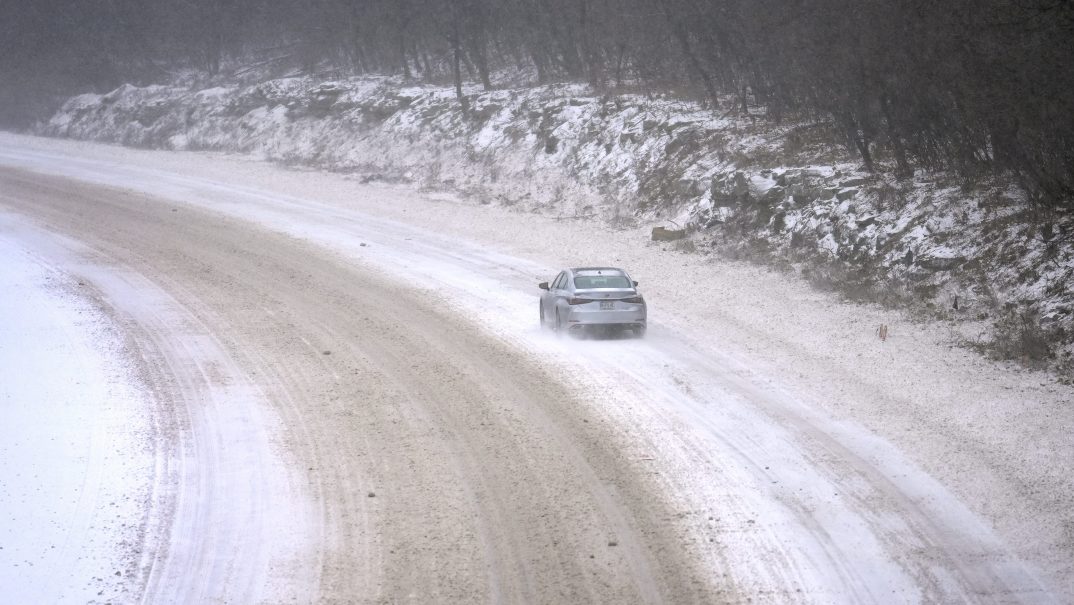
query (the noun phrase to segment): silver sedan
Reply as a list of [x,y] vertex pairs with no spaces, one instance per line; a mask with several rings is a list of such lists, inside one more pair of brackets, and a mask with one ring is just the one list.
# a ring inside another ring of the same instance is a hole
[[543,282],[538,285],[543,291],[540,300],[540,319],[542,327],[548,327],[558,332],[579,335],[597,334],[607,336],[614,335],[628,329],[637,337],[645,336],[647,313],[645,300],[637,290],[638,282],[632,280],[624,270],[612,267],[581,267],[562,270],[552,282]]

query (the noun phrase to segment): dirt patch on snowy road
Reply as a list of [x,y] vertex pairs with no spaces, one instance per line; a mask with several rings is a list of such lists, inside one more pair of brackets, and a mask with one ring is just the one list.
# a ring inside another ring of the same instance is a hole
[[[0,204],[83,244],[125,270],[138,273],[170,295],[210,331],[239,370],[266,395],[283,422],[281,435],[251,435],[280,448],[303,469],[314,501],[312,523],[321,537],[315,554],[291,566],[311,568],[319,578],[318,599],[334,602],[391,602],[412,598],[420,602],[711,602],[729,600],[733,586],[719,586],[689,559],[652,479],[631,472],[613,435],[586,416],[571,391],[548,376],[532,358],[482,336],[470,325],[438,307],[436,296],[420,295],[303,242],[216,215],[135,193],[11,170],[0,170],[4,193]],[[182,572],[196,576],[205,560],[224,553],[204,553],[185,562]],[[251,476],[239,472],[228,479],[239,484]],[[183,372],[183,368],[157,367],[155,372]],[[109,303],[120,308],[130,301],[114,300]]]

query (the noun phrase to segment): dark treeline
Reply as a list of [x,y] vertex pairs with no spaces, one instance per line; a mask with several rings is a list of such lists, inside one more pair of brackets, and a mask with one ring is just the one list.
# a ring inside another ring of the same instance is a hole
[[952,170],[972,181],[995,174],[1011,176],[1041,205],[1074,208],[1074,0],[497,0],[37,0],[30,2],[4,0],[0,26],[0,118],[11,124],[26,123],[37,115],[25,98],[43,99],[81,89],[102,89],[125,81],[146,82],[167,79],[174,68],[194,66],[212,74],[258,66],[301,68],[311,73],[391,73],[433,81],[474,82],[491,89],[498,70],[521,68],[541,82],[584,81],[600,91],[664,91],[700,99],[716,112],[750,112],[772,121],[813,120],[833,125],[869,170],[888,170],[905,177],[918,168]]

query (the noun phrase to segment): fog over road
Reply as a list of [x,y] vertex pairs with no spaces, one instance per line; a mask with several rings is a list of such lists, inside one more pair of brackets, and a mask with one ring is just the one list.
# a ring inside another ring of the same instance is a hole
[[[1069,536],[1042,543],[1038,536],[1071,520],[1060,494],[1024,495],[1005,467],[965,446],[943,448],[966,435],[952,427],[949,440],[936,428],[951,420],[898,414],[923,396],[873,389],[839,361],[839,353],[789,366],[777,356],[812,346],[753,326],[707,332],[695,309],[669,304],[688,280],[666,272],[639,277],[657,316],[646,340],[578,341],[554,338],[537,328],[536,281],[554,275],[556,261],[596,262],[577,233],[551,222],[489,213],[488,224],[460,237],[452,215],[477,216],[447,199],[420,201],[415,191],[348,184],[348,195],[299,190],[318,176],[262,167],[263,186],[211,172],[205,158],[123,161],[85,147],[58,150],[9,136],[0,150],[0,237],[85,287],[80,291],[119,329],[154,428],[143,455],[153,458],[150,495],[136,515],[139,539],[123,544],[138,562],[124,579],[127,595],[149,602],[664,602],[1063,602],[1071,587],[1056,580],[1069,566]],[[919,425],[922,436],[892,437],[827,397],[827,387],[842,390],[863,408],[884,408],[895,434]],[[995,511],[981,503],[976,478],[985,475],[996,498],[1025,512]],[[525,224],[548,235],[498,248],[493,239]],[[1050,470],[1029,471],[1011,463],[1012,473],[1024,471],[1061,492]],[[730,303],[704,320],[737,326]],[[441,226],[407,217],[437,204]],[[1059,401],[1070,391],[1051,386],[1035,394]],[[645,267],[674,268],[666,253],[663,259]],[[626,253],[602,262],[632,265]]]

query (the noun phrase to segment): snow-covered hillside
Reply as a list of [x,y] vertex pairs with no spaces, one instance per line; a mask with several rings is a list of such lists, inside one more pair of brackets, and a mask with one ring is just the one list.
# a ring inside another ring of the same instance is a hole
[[761,259],[797,269],[815,281],[860,297],[918,304],[936,316],[958,320],[968,343],[983,345],[1002,357],[1039,361],[1052,355],[1069,372],[1074,331],[1074,297],[1068,285],[1074,272],[1074,221],[1033,211],[1015,188],[1002,183],[968,189],[946,176],[921,174],[909,182],[863,172],[853,159],[831,148],[825,126],[795,123],[780,125],[736,114],[720,116],[690,103],[641,95],[597,95],[579,84],[490,91],[467,90],[470,112],[463,113],[451,88],[420,86],[385,77],[358,77],[335,81],[285,77],[252,85],[206,88],[189,85],[122,87],[106,95],[87,94],[72,98],[38,133],[116,142],[131,146],[244,152],[284,163],[354,173],[367,180],[402,181],[464,193],[476,203],[501,205],[568,219],[597,219],[612,227],[642,223],[687,229],[689,239],[668,244],[669,250],[700,250]]

